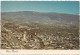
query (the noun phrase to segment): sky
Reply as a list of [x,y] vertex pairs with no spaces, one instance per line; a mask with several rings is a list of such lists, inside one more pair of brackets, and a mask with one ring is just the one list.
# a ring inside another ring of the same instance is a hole
[[1,4],[1,12],[8,12],[21,11],[32,11],[45,12],[54,12],[61,13],[74,14],[79,14],[79,2],[74,1],[70,2],[72,1],[65,1],[67,2],[63,1],[64,2],[60,1],[2,1]]

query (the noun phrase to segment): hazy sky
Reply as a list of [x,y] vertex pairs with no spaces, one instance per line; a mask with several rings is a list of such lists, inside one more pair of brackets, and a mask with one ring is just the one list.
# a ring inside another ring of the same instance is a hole
[[47,12],[55,12],[64,13],[77,14],[79,13],[79,3],[77,2],[69,2],[71,1],[67,2],[57,2],[51,1],[53,2],[49,1],[44,2],[42,1],[43,2],[39,1],[41,2],[37,1],[36,2],[28,1],[2,1],[1,4],[1,11],[4,12],[18,11],[34,11]]

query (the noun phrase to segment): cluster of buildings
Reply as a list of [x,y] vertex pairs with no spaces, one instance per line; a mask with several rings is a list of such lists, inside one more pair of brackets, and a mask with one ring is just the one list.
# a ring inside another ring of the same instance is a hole
[[[78,49],[79,47],[78,33],[75,33],[75,31],[72,27],[72,29],[68,28],[57,28],[59,27],[55,28],[53,25],[53,29],[51,26],[51,28],[47,26],[47,28],[44,24],[44,26],[40,26],[39,24],[39,26],[37,25],[34,27],[33,28],[34,24],[33,26],[29,26],[25,25],[25,26],[19,24],[19,26],[17,23],[17,27],[15,24],[4,23],[4,25],[2,25],[2,32],[1,30],[2,37],[1,41],[2,40],[1,48],[6,49]],[[74,32],[69,31],[71,30]]]

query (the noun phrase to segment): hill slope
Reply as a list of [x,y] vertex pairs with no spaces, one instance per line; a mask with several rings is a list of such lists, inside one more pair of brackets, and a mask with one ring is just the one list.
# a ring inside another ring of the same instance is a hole
[[78,24],[79,18],[79,16],[77,15],[68,14],[58,13],[53,13],[41,12],[27,11],[21,11],[19,12],[2,12],[1,15],[2,20],[5,19],[9,19],[23,22],[28,22],[26,21],[30,22],[34,22],[43,23],[49,23],[47,24],[57,22],[61,23],[61,22],[65,23],[74,24]]

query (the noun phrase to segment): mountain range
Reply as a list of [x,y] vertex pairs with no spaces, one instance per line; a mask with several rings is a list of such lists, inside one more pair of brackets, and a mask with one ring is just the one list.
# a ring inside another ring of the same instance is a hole
[[1,12],[1,19],[4,20],[4,19],[7,20],[19,21],[23,22],[27,23],[25,22],[29,22],[42,23],[46,23],[51,24],[56,22],[61,23],[75,24],[78,24],[79,22],[79,15],[68,14],[62,13],[48,12],[43,12],[29,11],[19,11],[17,12]]

